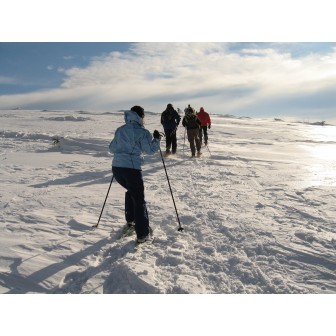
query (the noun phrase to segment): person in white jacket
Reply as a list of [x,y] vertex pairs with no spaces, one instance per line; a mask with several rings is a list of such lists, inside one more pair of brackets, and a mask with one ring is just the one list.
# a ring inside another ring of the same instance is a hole
[[117,129],[114,137],[109,146],[110,152],[113,153],[112,168],[113,175],[117,182],[126,189],[125,200],[125,216],[128,228],[134,227],[136,234],[138,243],[142,243],[150,239],[152,235],[152,231],[149,224],[144,192],[144,186],[141,167],[143,160],[142,153],[152,155],[159,151],[161,135],[156,129],[152,135],[143,125],[144,109],[140,106],[133,106],[130,111],[124,111],[125,124]]

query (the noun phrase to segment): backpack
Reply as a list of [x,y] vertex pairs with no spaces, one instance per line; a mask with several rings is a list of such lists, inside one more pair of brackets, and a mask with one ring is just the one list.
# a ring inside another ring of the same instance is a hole
[[196,115],[192,114],[187,114],[189,115],[185,116],[185,123],[188,129],[194,129],[199,128],[199,124],[197,123],[197,119],[198,119]]
[[173,118],[173,114],[171,110],[165,110],[162,115],[162,121],[164,122],[171,121]]

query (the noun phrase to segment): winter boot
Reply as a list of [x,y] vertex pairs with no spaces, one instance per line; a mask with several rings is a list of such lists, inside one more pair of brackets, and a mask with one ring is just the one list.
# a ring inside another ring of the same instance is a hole
[[137,238],[137,242],[136,240],[137,244],[139,244],[144,243],[148,241],[152,241],[154,239],[153,236],[153,231],[151,227],[149,227],[149,233],[148,235],[143,237]]

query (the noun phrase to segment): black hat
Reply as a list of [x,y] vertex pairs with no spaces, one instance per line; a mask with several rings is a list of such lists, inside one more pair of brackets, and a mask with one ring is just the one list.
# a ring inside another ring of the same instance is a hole
[[195,113],[194,107],[193,109],[189,104],[187,109],[188,113],[192,113],[191,114]]
[[133,106],[131,109],[131,111],[135,112],[136,113],[142,118],[143,118],[145,114],[144,115],[144,110],[141,106],[135,105],[137,106]]

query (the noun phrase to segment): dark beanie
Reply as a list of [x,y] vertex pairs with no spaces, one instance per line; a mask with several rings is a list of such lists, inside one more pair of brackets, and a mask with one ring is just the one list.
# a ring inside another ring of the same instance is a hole
[[139,117],[143,118],[145,114],[144,113],[144,109],[140,106],[136,106],[138,105],[134,106],[131,108],[131,112],[132,111],[138,114],[139,116]]

